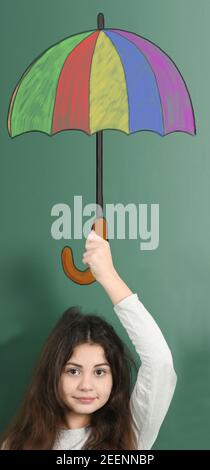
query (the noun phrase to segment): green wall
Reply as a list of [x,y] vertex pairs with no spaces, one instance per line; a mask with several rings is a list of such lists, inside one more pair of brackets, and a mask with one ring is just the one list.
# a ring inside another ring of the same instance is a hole
[[[82,194],[84,205],[95,201],[95,136],[89,137],[81,132],[63,132],[51,138],[41,133],[29,133],[10,140],[6,126],[8,107],[12,91],[25,69],[40,53],[59,40],[75,33],[95,28],[97,12],[104,11],[106,27],[116,27],[136,32],[157,44],[175,61],[187,84],[192,98],[198,134],[194,137],[176,132],[163,138],[153,133],[143,132],[127,136],[121,132],[109,131],[104,132],[104,203],[160,204],[160,244],[156,251],[139,251],[139,240],[110,240],[114,263],[120,274],[134,292],[138,293],[142,301],[158,323],[172,351],[178,379],[176,391],[170,408],[153,449],[209,449],[210,422],[209,368],[210,343],[209,338],[210,322],[209,272],[210,268],[210,221],[209,212],[210,146],[209,119],[210,99],[209,30],[210,0],[173,0],[91,1],[21,0],[2,2],[0,20],[1,51],[0,122],[0,199],[1,203],[0,254],[0,359],[1,368],[0,379],[0,423],[2,431],[17,408],[40,349],[48,333],[63,311],[71,305],[81,305],[85,311],[101,313],[113,324],[124,340],[128,338],[116,317],[110,301],[99,285],[79,286],[69,281],[62,271],[60,253],[66,241],[53,241],[50,231],[52,222],[51,207],[58,202],[72,205],[74,195]],[[71,240],[77,265],[81,270],[85,240]]]

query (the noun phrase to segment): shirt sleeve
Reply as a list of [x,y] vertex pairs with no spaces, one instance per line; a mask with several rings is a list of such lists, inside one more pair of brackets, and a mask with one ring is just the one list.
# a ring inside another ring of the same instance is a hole
[[140,301],[136,293],[125,298],[113,307],[119,319],[126,330],[130,339],[134,346],[136,351],[139,356],[141,361],[141,365],[138,371],[136,382],[130,398],[130,406],[133,419],[138,442],[138,449],[149,450],[155,441],[162,423],[165,417],[172,399],[176,385],[177,379],[173,364],[172,354],[160,329],[151,315]]

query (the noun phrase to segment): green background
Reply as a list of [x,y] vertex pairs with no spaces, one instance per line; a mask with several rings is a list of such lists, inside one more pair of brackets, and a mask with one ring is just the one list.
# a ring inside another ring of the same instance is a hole
[[[64,132],[52,137],[39,133],[29,133],[10,140],[7,131],[7,112],[11,94],[21,75],[32,61],[43,51],[63,38],[96,27],[96,17],[99,10],[105,14],[105,27],[115,27],[132,31],[149,39],[161,47],[176,63],[188,86],[194,106],[198,136],[176,133],[163,138],[154,133],[142,132],[128,136],[120,132],[108,131],[104,132],[104,203],[160,204],[160,244],[156,251],[139,251],[139,240],[110,240],[114,263],[121,276],[133,291],[138,293],[142,301],[158,323],[172,351],[178,382],[173,400],[153,448],[158,449],[209,449],[210,422],[210,369],[209,365],[210,345],[210,308],[209,285],[210,255],[210,218],[209,214],[210,146],[209,119],[210,99],[209,30],[210,0],[183,0],[89,1],[21,0],[2,2],[0,19],[1,51],[0,122],[0,197],[1,204],[0,285],[0,359],[1,369],[0,410],[2,431],[16,411],[40,349],[48,333],[64,310],[72,305],[81,305],[84,311],[102,313],[135,352],[116,316],[110,301],[100,285],[80,286],[68,280],[62,271],[60,253],[66,241],[52,239],[50,230],[53,219],[50,214],[53,204],[66,203],[72,207],[74,195],[83,195],[83,205],[95,202],[95,136],[90,137],[78,131]],[[78,268],[83,269],[82,258],[85,240],[70,240]]]

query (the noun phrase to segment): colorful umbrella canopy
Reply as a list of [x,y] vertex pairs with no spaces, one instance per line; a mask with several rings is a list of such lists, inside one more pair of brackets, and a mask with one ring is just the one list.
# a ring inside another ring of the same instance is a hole
[[52,135],[58,132],[69,129],[79,129],[90,135],[105,129],[117,129],[129,134],[137,131],[150,130],[163,136],[172,132],[179,131],[195,134],[195,121],[190,96],[183,78],[174,63],[161,49],[151,42],[133,33],[117,29],[104,29],[85,32],[72,36],[60,42],[46,51],[28,68],[17,86],[13,95],[9,112],[8,126],[11,137],[26,132],[36,130]]
[[[93,228],[103,237],[107,239],[107,228],[103,213],[103,129],[116,129],[128,134],[140,131],[152,131],[162,136],[176,131],[188,133],[192,135],[196,134],[194,114],[190,96],[185,82],[173,61],[159,47],[139,35],[119,29],[108,29],[104,27],[104,15],[98,13],[98,29],[71,36],[48,49],[30,65],[20,80],[11,98],[8,116],[8,128],[11,138],[30,131],[39,131],[51,135],[66,130],[80,130],[90,135],[96,133],[96,193],[97,215]],[[89,284],[95,281],[90,269],[83,271],[76,268],[71,248],[65,247],[62,252],[62,263],[64,271],[70,279],[79,284]]]

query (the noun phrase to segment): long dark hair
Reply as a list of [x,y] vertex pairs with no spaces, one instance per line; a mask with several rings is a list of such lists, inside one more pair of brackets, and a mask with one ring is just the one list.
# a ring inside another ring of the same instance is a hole
[[90,414],[90,421],[91,431],[83,449],[93,449],[132,450],[137,448],[132,417],[129,404],[131,389],[131,365],[136,365],[128,349],[116,333],[113,327],[102,318],[96,315],[82,313],[79,307],[70,307],[62,316],[47,339],[30,384],[24,398],[20,411],[8,430],[4,434],[1,440],[4,449],[16,450],[25,449],[52,449],[57,435],[59,424],[64,423],[67,409],[59,394],[59,381],[65,365],[73,353],[74,348],[78,345],[86,343],[100,344],[104,350],[106,358],[111,367],[113,382],[111,393],[107,403],[101,408]]

